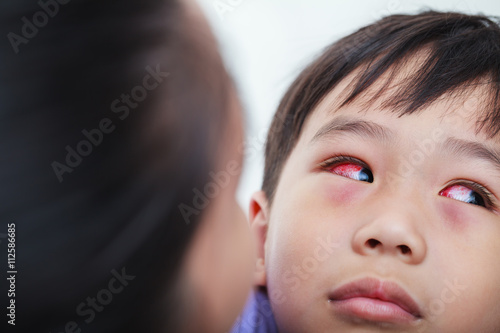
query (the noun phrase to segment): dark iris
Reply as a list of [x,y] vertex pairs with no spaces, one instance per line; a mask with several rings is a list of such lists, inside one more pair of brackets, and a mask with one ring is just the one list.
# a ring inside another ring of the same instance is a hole
[[363,169],[359,171],[359,180],[361,181],[365,181],[371,183],[373,182],[373,176],[372,172],[368,169],[367,168],[363,168]]
[[470,199],[467,202],[472,204],[484,207],[486,207],[484,199],[476,192],[472,192],[470,195]]

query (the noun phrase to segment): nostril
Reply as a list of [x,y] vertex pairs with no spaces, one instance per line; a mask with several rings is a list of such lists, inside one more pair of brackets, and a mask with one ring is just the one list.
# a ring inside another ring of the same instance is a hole
[[402,254],[411,254],[411,250],[408,246],[404,245],[399,245],[398,248],[400,249]]
[[376,248],[380,243],[381,245],[381,242],[375,239],[370,239],[366,241],[366,245],[371,248]]

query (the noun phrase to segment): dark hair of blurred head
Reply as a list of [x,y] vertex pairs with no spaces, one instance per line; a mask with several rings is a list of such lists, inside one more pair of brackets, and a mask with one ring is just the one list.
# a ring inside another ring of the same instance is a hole
[[[202,187],[215,163],[216,152],[228,115],[228,97],[232,84],[226,73],[211,36],[206,28],[188,17],[184,7],[176,2],[151,0],[95,1],[72,0],[65,4],[54,1],[47,2],[58,4],[58,12],[26,42],[19,43],[17,54],[8,39],[4,38],[0,55],[0,88],[1,224],[16,222],[16,243],[18,267],[16,301],[18,305],[17,326],[24,332],[63,332],[68,322],[75,321],[83,332],[124,332],[177,331],[176,323],[182,321],[183,303],[176,295],[180,282],[178,271],[183,256],[202,214],[195,215],[187,222],[178,207],[181,203],[192,204],[193,189]],[[37,1],[7,1],[0,5],[0,19],[3,37],[11,31],[22,37],[23,16],[32,22],[33,15],[42,9]],[[95,318],[78,310],[80,303],[87,303],[100,289],[107,289],[113,271],[136,277],[102,310],[94,310]],[[88,154],[72,160],[72,167],[67,163],[68,148]],[[89,140],[85,133],[95,133],[92,148],[79,142]],[[67,167],[58,177],[54,167],[55,161]],[[95,134],[103,120],[108,133]]]

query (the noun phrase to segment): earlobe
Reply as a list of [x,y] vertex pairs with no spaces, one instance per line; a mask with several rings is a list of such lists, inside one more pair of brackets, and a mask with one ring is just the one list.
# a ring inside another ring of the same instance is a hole
[[252,195],[250,202],[249,216],[250,228],[256,241],[256,247],[257,251],[256,256],[257,257],[254,275],[254,283],[258,286],[266,286],[265,256],[265,246],[267,237],[268,223],[269,219],[268,202],[266,194],[262,191],[258,191]]

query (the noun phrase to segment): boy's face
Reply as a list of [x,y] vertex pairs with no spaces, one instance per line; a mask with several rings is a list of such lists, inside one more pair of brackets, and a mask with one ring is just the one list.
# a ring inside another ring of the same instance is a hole
[[356,102],[340,109],[335,105],[344,83],[327,95],[311,114],[303,127],[301,137],[284,166],[270,212],[262,192],[254,196],[251,212],[253,227],[261,237],[260,257],[266,274],[260,274],[260,284],[267,286],[276,321],[281,332],[499,332],[500,321],[500,153],[498,141],[475,133],[479,93],[463,101],[446,98],[416,114],[399,117],[395,114],[384,110],[376,103],[367,108]]

